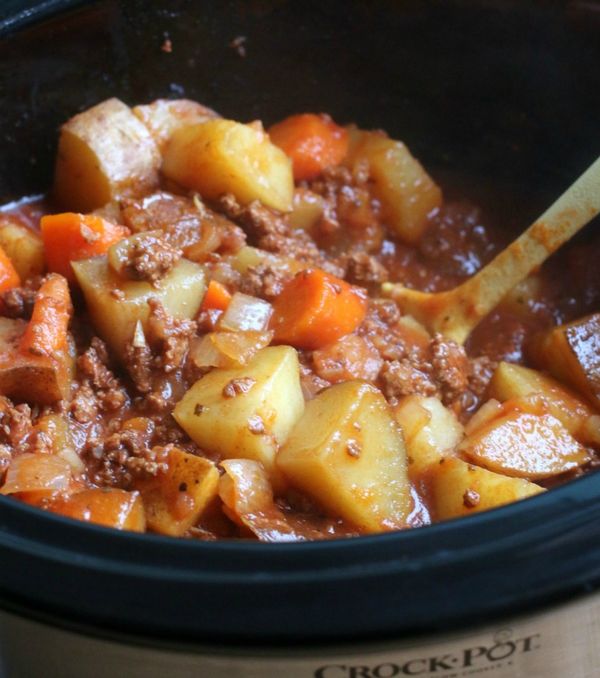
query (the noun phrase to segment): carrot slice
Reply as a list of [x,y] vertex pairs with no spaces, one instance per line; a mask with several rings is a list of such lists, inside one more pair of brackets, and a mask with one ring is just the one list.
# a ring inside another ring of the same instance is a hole
[[215,309],[225,311],[229,305],[232,296],[225,287],[224,285],[212,279],[209,284],[201,306],[201,310],[206,310]]
[[39,289],[36,298],[31,319],[21,339],[19,347],[20,351],[25,354],[54,356],[57,352],[65,348],[67,341],[67,330],[71,314],[73,310],[67,281],[63,276],[56,274],[50,274]]
[[1,246],[0,248],[0,293],[20,285],[21,281],[19,276],[13,265],[11,260]]
[[272,126],[268,130],[271,141],[285,152],[292,160],[294,177],[296,181],[313,179],[319,176],[325,168],[339,164],[344,158],[347,152],[349,143],[347,130],[335,124],[328,115],[305,113],[291,116]]
[[96,215],[86,215],[75,213],[62,213],[42,217],[40,224],[44,245],[46,261],[49,270],[61,274],[71,282],[75,282],[75,277],[69,262],[104,254],[112,244],[119,241],[130,234],[130,230],[121,225],[114,224]]
[[298,273],[293,279],[286,284],[274,303],[274,311],[271,324],[276,342],[290,344],[298,348],[309,349],[317,349],[332,343],[341,337],[354,331],[364,319],[367,307],[367,297],[365,291],[319,269],[309,269]]

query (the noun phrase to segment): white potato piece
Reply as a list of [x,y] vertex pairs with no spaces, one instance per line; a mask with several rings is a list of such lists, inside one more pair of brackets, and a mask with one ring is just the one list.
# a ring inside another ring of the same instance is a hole
[[558,419],[549,414],[538,415],[517,410],[513,410],[480,427],[463,441],[459,447],[459,453],[479,465],[489,470],[511,476],[532,479],[543,479],[575,469],[589,461],[590,456],[587,450],[574,439]]
[[205,458],[191,454],[177,448],[172,448],[167,456],[168,470],[157,474],[157,476],[139,481],[135,484],[135,488],[141,492],[148,527],[155,532],[171,536],[181,536],[187,532],[189,528],[196,524],[204,512],[216,498],[218,493],[219,473],[214,463]]
[[291,162],[282,150],[270,142],[268,135],[261,129],[229,120],[215,119],[204,123],[181,128],[173,134],[165,152],[162,170],[165,176],[184,187],[198,191],[203,198],[216,199],[226,193],[232,193],[243,205],[258,200],[265,205],[281,211],[291,211],[294,190]]
[[54,195],[58,203],[68,211],[89,212],[121,197],[146,193],[158,185],[158,174],[161,158],[158,147],[145,125],[136,117],[128,106],[116,98],[111,98],[73,117],[62,126],[60,135],[55,168]]
[[416,395],[411,395],[404,398],[394,409],[395,417],[403,432],[409,460],[409,475],[414,478],[423,474],[443,457],[454,454],[456,448],[464,436],[463,427],[452,412],[445,407],[440,400],[434,397],[427,397]]
[[328,388],[306,404],[306,410],[277,457],[277,465],[291,484],[310,495],[333,515],[342,517],[366,532],[378,532],[404,527],[411,508],[405,448],[401,433],[381,392],[372,386],[360,381],[349,381]]
[[542,487],[526,480],[509,477],[474,466],[458,458],[450,457],[443,460],[432,468],[430,485],[433,516],[435,520],[445,520],[487,510],[517,501],[544,491]]
[[115,352],[119,357],[123,358],[126,344],[132,339],[137,323],[141,321],[142,329],[146,330],[149,313],[148,300],[152,298],[158,299],[168,313],[178,319],[191,319],[198,313],[206,289],[205,274],[201,266],[182,258],[161,281],[158,288],[148,282],[127,280],[116,274],[108,264],[106,255],[72,262],[73,269],[84,295],[91,320],[99,335]]
[[367,168],[375,195],[381,202],[384,219],[392,230],[396,232],[399,238],[412,245],[419,240],[428,224],[428,215],[442,205],[442,192],[420,164],[411,154],[407,147],[401,142],[390,139],[383,132],[367,132],[351,129],[351,145],[346,163],[357,172],[359,167]]
[[0,245],[10,259],[22,281],[34,276],[43,274],[45,270],[44,248],[40,234],[24,225],[8,217],[0,216]]
[[600,444],[600,418],[585,401],[570,389],[553,378],[538,371],[523,366],[505,362],[500,362],[489,384],[489,395],[503,402],[513,398],[522,398],[536,394],[542,395],[550,413],[559,420],[572,435],[583,444]]
[[67,346],[51,356],[26,354],[19,350],[19,343],[27,326],[24,320],[0,317],[0,393],[14,399],[46,405],[69,398],[75,369],[75,348],[71,337],[69,336]]
[[214,118],[220,117],[216,112],[194,101],[186,99],[169,100],[165,99],[157,99],[149,104],[136,106],[132,110],[134,114],[148,129],[159,148],[163,153],[172,134],[178,129],[185,126],[202,123]]
[[298,353],[289,345],[263,348],[244,366],[232,369],[215,369],[196,382],[176,406],[173,415],[178,423],[201,448],[217,453],[228,459],[236,458],[249,459],[261,462],[269,474],[273,473],[275,455],[304,411],[304,401],[300,384]]

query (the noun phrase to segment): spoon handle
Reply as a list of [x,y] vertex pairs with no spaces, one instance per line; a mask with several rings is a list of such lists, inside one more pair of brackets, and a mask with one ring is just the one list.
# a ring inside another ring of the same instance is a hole
[[504,296],[600,212],[600,156],[531,226],[478,273],[449,293],[457,304],[455,308],[464,323],[472,328],[499,303]]

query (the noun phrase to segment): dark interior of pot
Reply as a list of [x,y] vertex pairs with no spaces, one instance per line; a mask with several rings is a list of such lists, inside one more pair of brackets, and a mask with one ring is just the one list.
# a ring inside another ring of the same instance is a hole
[[[41,2],[42,9],[0,26],[0,105],[2,109],[2,151],[0,155],[0,203],[43,191],[50,185],[58,126],[75,113],[113,95],[132,105],[162,97],[189,97],[236,119],[274,121],[296,111],[327,111],[338,121],[385,129],[404,142],[448,191],[480,201],[512,230],[522,228],[592,162],[600,147],[600,112],[598,14],[595,3],[444,0],[294,2],[289,0],[214,3],[188,0],[111,1],[87,3]],[[473,622],[509,609],[581,590],[598,579],[597,557],[580,547],[595,541],[589,511],[598,504],[600,478],[588,477],[531,502],[532,510],[515,506],[479,517],[404,534],[319,545],[263,546],[178,543],[163,538],[117,535],[98,528],[76,525],[27,507],[2,506],[5,543],[2,601],[89,624],[176,637],[289,639],[364,636],[429,630],[458,621]],[[553,571],[539,573],[539,559],[560,545],[562,556],[552,555]],[[491,540],[503,552],[493,558],[474,546]],[[203,600],[203,615],[183,603],[191,597]],[[65,587],[64,562],[80,569]],[[19,564],[25,551],[30,555],[27,574]],[[243,35],[245,55],[231,45]],[[529,547],[528,557],[514,555],[520,544]],[[467,582],[464,575],[467,562],[474,565]],[[318,601],[311,593],[319,585]],[[168,39],[173,50],[162,49]]]

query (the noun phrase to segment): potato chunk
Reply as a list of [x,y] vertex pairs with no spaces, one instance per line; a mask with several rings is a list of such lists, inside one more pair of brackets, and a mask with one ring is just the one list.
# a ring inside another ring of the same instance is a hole
[[270,474],[274,468],[274,459],[278,448],[287,438],[291,430],[303,413],[304,403],[300,384],[298,359],[296,351],[287,345],[261,349],[244,367],[232,369],[215,369],[196,382],[176,406],[173,415],[179,424],[201,448],[215,452],[228,459],[235,458],[251,459],[261,462]]
[[567,388],[554,379],[535,370],[518,365],[505,362],[501,362],[495,371],[489,385],[489,396],[503,402],[513,398],[521,398],[535,394],[540,394],[543,398],[550,414],[557,418],[573,436],[583,444],[600,443],[600,417],[580,398]]
[[157,145],[146,127],[123,102],[115,98],[111,98],[75,116],[61,127],[55,170],[54,195],[59,204],[70,211],[89,212],[104,205],[110,201],[124,196],[142,194],[158,184],[158,172],[161,158]]
[[313,497],[334,515],[340,516],[366,532],[377,532],[404,527],[411,508],[410,490],[407,476],[405,448],[401,433],[383,396],[376,388],[359,381],[349,381],[329,388],[307,403],[306,410],[277,457],[277,465],[292,484]]
[[438,463],[442,457],[452,454],[464,436],[463,428],[454,414],[443,405],[440,400],[434,397],[427,397],[416,395],[404,397],[396,407],[394,411],[397,420],[403,432],[409,459],[408,471],[411,478],[416,478],[424,473],[434,464]]
[[45,270],[44,248],[40,234],[13,219],[6,217],[0,217],[0,245],[10,259],[20,277],[23,281],[36,275],[41,275]]
[[389,227],[405,242],[413,244],[419,240],[428,223],[428,215],[442,205],[442,192],[402,142],[392,140],[380,132],[365,132],[354,130],[351,136],[351,148],[347,161],[354,170],[367,166],[376,197],[381,201],[384,219]]
[[600,407],[600,313],[583,318],[565,325],[553,328],[539,343],[534,353],[541,367],[546,369],[559,379],[568,383],[598,407]]
[[216,112],[194,101],[183,99],[172,100],[164,99],[158,99],[149,104],[136,106],[132,110],[134,114],[148,129],[159,148],[163,153],[173,133],[181,127],[202,123],[219,116]]
[[19,344],[27,326],[25,321],[0,317],[0,393],[14,399],[38,403],[43,405],[52,404],[60,400],[69,398],[75,366],[75,353],[71,338],[66,346],[52,355],[36,355],[22,353],[19,349]]
[[526,480],[504,476],[469,464],[457,458],[445,458],[431,469],[431,485],[432,511],[434,520],[445,520],[487,510],[543,492],[543,488]]
[[204,458],[173,448],[169,453],[167,461],[168,471],[159,473],[156,477],[138,482],[135,487],[141,492],[145,509],[147,524],[150,529],[158,533],[173,536],[182,536],[192,525],[196,524],[205,510],[217,496],[219,479],[219,473],[214,463]]
[[271,143],[265,131],[229,120],[216,119],[200,124],[181,128],[174,133],[166,149],[162,169],[165,176],[183,186],[198,191],[204,198],[215,199],[226,193],[233,193],[242,204],[247,204],[255,200],[281,211],[291,211],[294,185],[290,160],[283,151]]
[[540,479],[560,474],[573,469],[589,461],[589,453],[571,436],[558,419],[549,414],[539,416],[531,413],[515,410],[482,426],[464,440],[459,448],[460,452],[474,462],[492,471],[516,477]]
[[108,264],[106,255],[71,263],[84,295],[92,322],[101,338],[122,358],[126,344],[132,339],[138,320],[145,331],[149,314],[148,299],[153,298],[158,299],[169,314],[178,319],[191,319],[196,315],[200,307],[206,287],[203,267],[182,258],[161,281],[159,287],[155,287],[149,282],[127,280],[116,274]]

